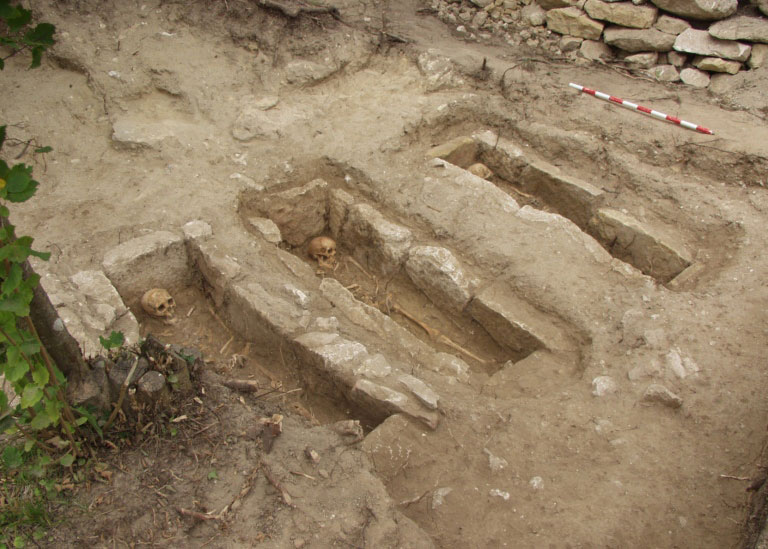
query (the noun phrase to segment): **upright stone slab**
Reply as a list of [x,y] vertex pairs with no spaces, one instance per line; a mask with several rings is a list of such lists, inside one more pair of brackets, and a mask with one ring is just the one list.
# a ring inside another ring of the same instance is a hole
[[664,282],[668,282],[692,263],[691,255],[682,244],[675,242],[672,238],[628,215],[616,210],[605,208],[599,210],[590,222],[591,232],[599,241],[612,248],[616,256],[635,266],[646,274],[652,276]]

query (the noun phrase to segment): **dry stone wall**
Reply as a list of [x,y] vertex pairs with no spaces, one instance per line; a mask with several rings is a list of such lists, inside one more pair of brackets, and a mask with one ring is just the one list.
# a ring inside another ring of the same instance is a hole
[[456,31],[472,39],[489,39],[493,35],[502,36],[510,45],[542,48],[556,55],[563,55],[578,60],[622,63],[660,81],[680,81],[694,87],[704,88],[710,85],[710,77],[716,74],[722,79],[743,70],[755,70],[768,63],[768,0],[737,1],[732,0],[433,0],[432,7],[443,21],[456,27]]

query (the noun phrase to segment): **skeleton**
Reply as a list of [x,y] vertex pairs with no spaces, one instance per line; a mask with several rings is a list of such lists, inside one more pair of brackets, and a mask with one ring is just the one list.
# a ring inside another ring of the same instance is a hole
[[336,260],[337,246],[335,241],[329,237],[319,236],[312,239],[309,244],[307,250],[309,257],[318,262],[318,266],[322,269],[334,269],[336,266]]
[[154,288],[147,291],[141,298],[141,305],[144,311],[151,316],[160,319],[169,324],[175,323],[175,309],[176,305],[174,300],[167,290],[159,288]]
[[488,179],[494,175],[492,171],[488,167],[481,163],[477,163],[472,165],[468,168],[468,171],[473,174],[484,179]]

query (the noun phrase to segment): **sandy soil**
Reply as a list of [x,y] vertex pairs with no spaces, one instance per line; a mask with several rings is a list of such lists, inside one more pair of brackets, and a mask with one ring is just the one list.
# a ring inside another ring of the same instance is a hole
[[[470,383],[457,387],[430,380],[450,397],[436,432],[396,415],[377,426],[362,443],[345,441],[331,426],[354,415],[345,405],[306,393],[270,404],[223,391],[208,377],[208,408],[189,402],[188,415],[196,421],[175,438],[158,431],[106,460],[115,474],[77,494],[85,510],[70,511],[50,546],[116,545],[327,547],[429,546],[446,547],[733,547],[743,539],[752,500],[748,479],[759,473],[766,430],[766,213],[768,209],[768,93],[768,68],[743,74],[728,97],[646,80],[599,64],[584,66],[489,42],[464,42],[412,0],[335,2],[339,15],[303,15],[293,19],[243,0],[216,3],[47,1],[30,2],[38,14],[57,25],[59,43],[38,71],[23,71],[24,60],[11,59],[4,72],[0,119],[10,122],[9,135],[53,146],[45,161],[26,156],[43,184],[35,199],[13,210],[19,230],[53,253],[51,269],[63,275],[100,267],[104,253],[123,241],[159,229],[175,231],[192,219],[206,220],[218,235],[243,230],[243,197],[255,188],[307,183],[328,162],[360,175],[356,189],[375,199],[383,211],[450,245],[478,272],[512,282],[527,300],[572,326],[581,351],[576,363],[520,372],[514,383],[494,392],[487,384],[495,369],[473,368]],[[461,227],[479,227],[482,213],[449,222],[418,200],[424,154],[433,146],[480,130],[491,130],[610,194],[610,204],[684,240],[704,270],[672,291],[647,276],[627,279],[583,265],[577,247],[514,240],[494,248],[498,235],[461,237]],[[173,330],[140,316],[143,330],[204,351],[211,370],[293,390],[302,384],[287,360],[258,352],[259,342],[247,342],[220,324],[200,288],[179,292],[180,309],[197,309]],[[704,136],[577,94],[567,83],[580,83],[712,128],[716,136]],[[238,118],[253,102],[277,99],[281,115],[262,137],[235,139]],[[286,414],[286,443],[269,455],[248,435],[249,424],[278,412]],[[469,327],[429,309],[428,299],[394,285],[409,306],[459,338]],[[453,79],[437,90],[416,60],[427,50],[453,60]],[[201,521],[179,514],[178,509],[217,510],[232,501],[246,484],[252,487],[230,520]],[[679,410],[641,401],[642,392],[654,380],[675,391],[684,401]],[[266,463],[302,503],[291,506],[261,471],[249,480],[258,463]],[[602,374],[614,378],[619,391],[601,398],[592,395],[592,380]],[[301,455],[309,440],[326,457],[316,466]],[[499,353],[481,338],[470,341],[475,352]],[[425,335],[407,319],[395,318],[420,339]],[[214,422],[207,439],[195,435]],[[233,364],[233,352],[249,358]],[[393,42],[386,33],[409,40]]]

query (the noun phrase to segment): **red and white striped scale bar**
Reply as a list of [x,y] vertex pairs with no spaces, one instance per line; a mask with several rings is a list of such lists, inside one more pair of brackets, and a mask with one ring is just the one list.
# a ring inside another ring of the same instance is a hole
[[621,99],[571,82],[570,86],[580,91],[610,102],[616,103],[627,108],[639,111],[650,115],[656,118],[674,123],[698,132],[710,135],[714,135],[713,131],[705,127],[691,123],[669,115]]

